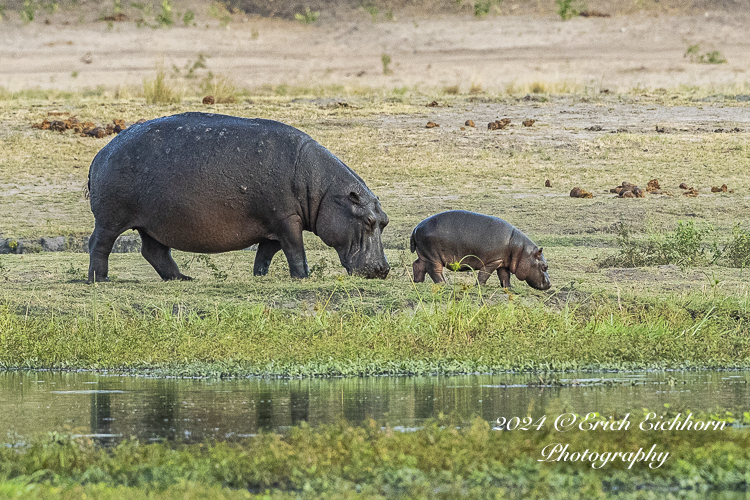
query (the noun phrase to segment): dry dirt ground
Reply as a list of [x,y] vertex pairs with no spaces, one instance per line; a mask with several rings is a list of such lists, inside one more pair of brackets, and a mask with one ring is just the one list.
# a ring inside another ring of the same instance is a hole
[[[486,91],[505,91],[509,85],[522,86],[541,81],[561,87],[575,85],[621,92],[635,87],[668,88],[683,85],[745,85],[750,67],[750,39],[746,34],[750,13],[739,9],[735,12],[706,11],[699,15],[666,15],[651,11],[607,18],[577,18],[562,22],[557,15],[529,16],[490,16],[480,19],[467,15],[443,15],[430,18],[397,16],[395,20],[373,22],[367,15],[345,20],[329,19],[310,26],[291,21],[235,15],[226,27],[208,16],[198,17],[197,26],[184,27],[179,21],[170,29],[139,28],[132,20],[123,22],[81,21],[73,11],[49,15],[38,13],[35,21],[24,26],[15,12],[7,11],[0,26],[0,86],[10,90],[29,88],[82,89],[103,85],[111,89],[123,85],[142,85],[144,78],[152,78],[157,65],[182,68],[197,60],[198,54],[205,54],[210,71],[230,77],[239,87],[252,88],[266,84],[319,85],[341,84],[352,87],[396,88],[404,85],[439,88],[458,85],[461,92],[468,92],[472,84]],[[702,53],[718,50],[728,62],[724,64],[697,64],[684,56],[689,46],[698,44]],[[384,75],[382,54],[390,55],[392,74]]]

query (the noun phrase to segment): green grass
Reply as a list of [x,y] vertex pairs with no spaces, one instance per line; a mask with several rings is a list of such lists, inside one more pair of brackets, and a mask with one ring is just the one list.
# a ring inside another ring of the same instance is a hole
[[[113,448],[96,447],[87,439],[54,432],[14,447],[0,447],[0,494],[28,498],[81,498],[83,494],[99,498],[393,498],[610,498],[705,498],[712,494],[742,493],[747,489],[746,477],[750,470],[750,432],[728,428],[720,431],[659,431],[658,435],[638,430],[638,424],[645,420],[648,410],[638,409],[628,418],[633,427],[620,431],[556,431],[550,423],[528,431],[495,431],[481,418],[459,428],[450,418],[429,422],[413,432],[396,432],[371,420],[358,427],[345,422],[313,428],[304,425],[292,428],[285,434],[264,433],[237,443],[211,443],[190,445],[147,444],[128,440]],[[569,451],[597,453],[635,453],[641,449],[670,453],[661,466],[649,468],[648,462],[613,461],[598,469],[588,461],[540,461],[543,448],[553,443],[569,444]],[[723,413],[694,415],[694,421],[734,421],[733,415]],[[676,417],[676,411],[656,411],[651,419]],[[566,408],[548,408],[549,416],[562,415]],[[749,420],[746,413],[737,423]],[[616,421],[626,416],[614,415]]]

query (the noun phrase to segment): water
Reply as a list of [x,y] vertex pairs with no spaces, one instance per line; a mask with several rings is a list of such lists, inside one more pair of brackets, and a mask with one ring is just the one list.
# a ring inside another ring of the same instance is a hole
[[[699,371],[687,372],[588,373],[544,375],[544,384],[537,375],[476,375],[445,377],[380,377],[337,379],[273,380],[257,379],[223,380],[162,379],[82,373],[13,372],[0,374],[0,441],[10,442],[54,430],[93,436],[105,444],[128,438],[193,442],[208,440],[231,440],[254,435],[261,431],[281,431],[306,421],[312,426],[344,420],[358,424],[369,418],[406,430],[420,426],[424,421],[442,414],[452,416],[459,424],[477,415],[493,423],[500,417],[557,415],[564,411],[584,414],[593,411],[608,415],[646,408],[661,411],[666,403],[675,411],[706,411],[725,409],[741,412],[750,407],[750,372]],[[563,387],[552,385],[551,380],[568,384]]]

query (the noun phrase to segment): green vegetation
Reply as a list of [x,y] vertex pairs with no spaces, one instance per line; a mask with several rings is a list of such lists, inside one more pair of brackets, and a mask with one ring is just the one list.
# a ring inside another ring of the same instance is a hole
[[473,7],[473,12],[475,17],[484,17],[488,15],[493,8],[493,7],[497,10],[499,10],[499,5],[502,0],[474,0]]
[[391,56],[387,54],[383,53],[381,56],[381,60],[383,68],[383,74],[385,75],[389,75],[393,73],[393,72],[390,68],[391,60]]
[[715,234],[711,226],[699,227],[692,221],[677,221],[677,227],[674,231],[665,233],[650,230],[646,241],[634,239],[632,229],[620,223],[617,233],[618,254],[604,258],[599,263],[600,267],[636,267],[675,264],[682,267],[703,266],[718,262],[730,267],[745,268],[750,262],[750,233],[737,222],[732,229],[731,239],[722,247],[719,241],[707,242],[707,237]]
[[691,63],[710,64],[720,64],[727,63],[727,61],[719,51],[711,51],[701,54],[700,51],[700,47],[697,43],[689,46],[684,55],[684,57],[689,57]]
[[318,21],[320,15],[320,11],[311,11],[309,7],[306,7],[304,13],[295,13],[295,19],[299,22],[303,24],[312,24]]
[[209,16],[219,21],[221,27],[226,27],[231,22],[232,16],[224,2],[216,1],[209,6],[209,10],[208,12]]
[[168,81],[166,73],[163,68],[158,68],[155,79],[150,81],[144,81],[143,88],[144,95],[147,103],[152,104],[166,104],[179,103],[182,99],[182,94],[172,87]]
[[161,5],[161,11],[156,17],[156,21],[159,27],[168,28],[174,26],[174,20],[172,10],[172,5],[171,0],[162,0]]
[[184,14],[182,18],[182,21],[185,26],[194,26],[196,25],[194,12],[191,10],[187,10]]
[[24,24],[28,24],[33,21],[35,17],[36,7],[35,2],[31,0],[24,0],[22,7],[19,13],[20,17]]
[[557,7],[557,13],[562,20],[568,20],[573,18],[579,16],[582,11],[586,10],[584,6],[577,0],[554,0]]
[[[312,428],[306,425],[291,428],[285,435],[266,433],[239,442],[189,445],[148,444],[128,440],[112,448],[97,447],[88,439],[55,432],[14,447],[0,447],[0,493],[35,498],[81,498],[83,494],[99,498],[183,498],[299,498],[551,498],[571,499],[590,498],[707,498],[708,494],[744,492],[750,467],[750,434],[746,430],[645,432],[638,429],[640,421],[676,418],[676,411],[633,410],[630,430],[557,432],[549,422],[527,431],[496,431],[480,418],[460,427],[449,418],[429,422],[413,432],[398,432],[371,420],[358,427],[344,422]],[[643,454],[654,446],[657,453],[670,453],[664,462],[613,460],[604,465],[588,460],[542,462],[542,450],[554,443],[567,444],[570,451],[604,454],[617,452]],[[750,424],[750,417],[723,413],[694,415],[693,421]],[[552,416],[568,410],[556,408],[547,410]]]

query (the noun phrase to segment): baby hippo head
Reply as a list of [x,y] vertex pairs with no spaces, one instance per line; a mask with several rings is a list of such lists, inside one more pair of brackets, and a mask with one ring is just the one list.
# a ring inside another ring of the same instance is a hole
[[535,246],[526,246],[516,268],[515,274],[518,280],[525,281],[532,287],[539,290],[546,290],[550,288],[551,284],[549,276],[547,272],[548,268],[547,262],[542,253],[542,249]]

